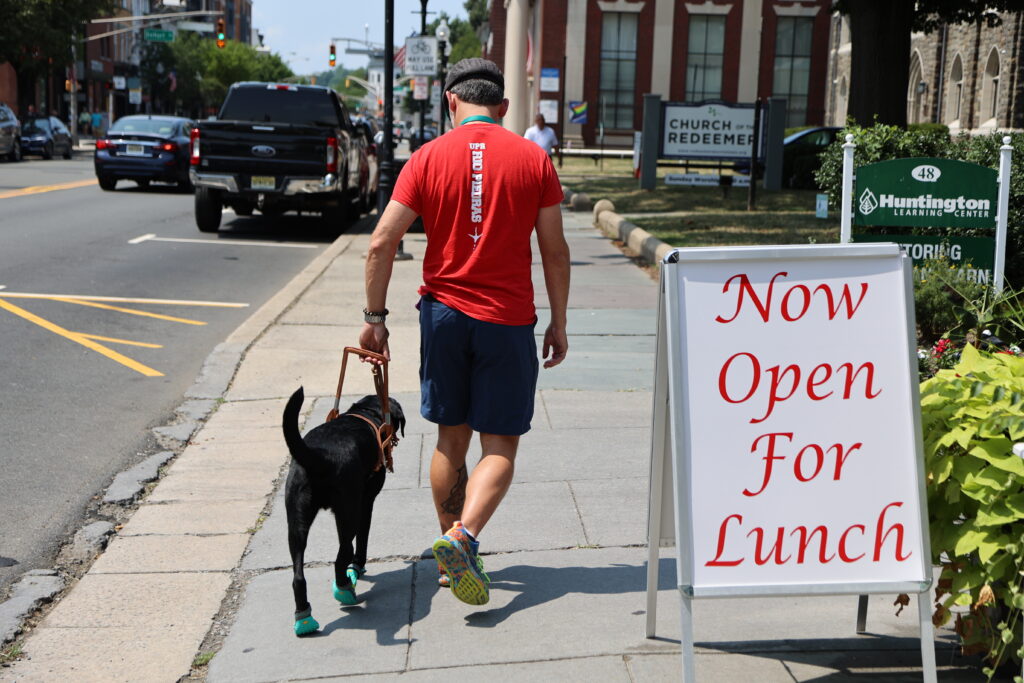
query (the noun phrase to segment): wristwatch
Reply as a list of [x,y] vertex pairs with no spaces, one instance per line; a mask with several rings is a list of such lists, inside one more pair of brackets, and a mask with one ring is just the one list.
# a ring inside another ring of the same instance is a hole
[[364,319],[366,323],[384,323],[389,312],[386,308],[383,311],[375,312],[370,311],[364,307],[363,311],[364,315]]

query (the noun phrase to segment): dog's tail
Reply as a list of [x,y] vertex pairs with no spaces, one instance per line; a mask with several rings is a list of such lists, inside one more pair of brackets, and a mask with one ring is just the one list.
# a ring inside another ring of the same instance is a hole
[[285,440],[292,457],[305,469],[310,470],[316,461],[316,456],[314,452],[304,441],[298,427],[298,421],[300,410],[304,400],[304,392],[301,385],[290,398],[284,410],[282,426]]

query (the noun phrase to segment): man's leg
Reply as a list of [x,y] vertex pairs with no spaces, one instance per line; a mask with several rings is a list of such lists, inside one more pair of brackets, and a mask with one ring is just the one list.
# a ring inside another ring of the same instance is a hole
[[474,468],[467,485],[461,519],[463,526],[474,537],[479,535],[494,513],[510,487],[514,473],[514,462],[520,437],[482,433],[480,437],[482,452],[482,459]]
[[438,425],[438,440],[431,462],[430,477],[434,502],[442,534],[452,527],[457,520],[461,519],[466,496],[467,480],[466,456],[472,438],[473,430],[466,424],[455,426]]

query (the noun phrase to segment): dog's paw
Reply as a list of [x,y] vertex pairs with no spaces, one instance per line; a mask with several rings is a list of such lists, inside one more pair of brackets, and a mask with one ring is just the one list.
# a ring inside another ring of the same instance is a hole
[[354,584],[340,589],[335,581],[332,585],[334,598],[344,605],[349,606],[357,605],[359,602],[354,590]]
[[320,626],[316,620],[311,616],[309,616],[304,618],[296,620],[294,623],[294,632],[296,636],[300,637],[315,633],[319,631]]

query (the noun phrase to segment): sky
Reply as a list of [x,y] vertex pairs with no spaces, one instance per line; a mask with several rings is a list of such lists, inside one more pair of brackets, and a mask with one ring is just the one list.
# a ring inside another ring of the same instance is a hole
[[[253,0],[253,25],[264,37],[264,45],[281,56],[297,74],[316,73],[330,69],[328,62],[328,50],[332,38],[350,38],[384,44],[384,0]],[[404,38],[420,28],[420,0],[394,0],[394,33],[396,48],[404,43]],[[430,13],[443,11],[452,17],[467,18],[463,0],[429,0],[427,7],[427,23],[433,21],[438,15]],[[366,55],[346,54],[343,41],[336,44],[338,64],[353,69],[367,66]]]

